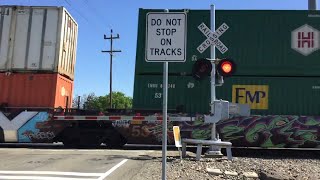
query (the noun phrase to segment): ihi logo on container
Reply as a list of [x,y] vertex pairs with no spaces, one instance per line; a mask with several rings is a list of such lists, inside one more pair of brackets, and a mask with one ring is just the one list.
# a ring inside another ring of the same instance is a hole
[[232,102],[235,103],[245,104],[249,104],[251,109],[260,109],[264,110],[268,109],[268,98],[269,86],[267,85],[233,85],[232,88]]
[[318,50],[320,46],[319,43],[319,31],[311,26],[307,24],[304,25],[292,31],[291,36],[291,47],[296,51],[304,55],[305,56],[307,56],[314,52]]

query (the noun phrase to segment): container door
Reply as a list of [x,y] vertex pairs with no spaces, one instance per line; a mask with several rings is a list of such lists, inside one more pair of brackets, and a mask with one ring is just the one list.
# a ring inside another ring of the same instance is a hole
[[7,66],[9,60],[8,58],[9,48],[10,30],[12,18],[12,9],[10,8],[0,7],[0,49],[0,71],[6,71],[8,67]]

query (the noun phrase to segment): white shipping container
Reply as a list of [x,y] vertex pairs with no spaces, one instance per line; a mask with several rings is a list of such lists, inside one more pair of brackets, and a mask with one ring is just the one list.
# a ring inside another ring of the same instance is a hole
[[78,31],[78,25],[65,8],[61,7],[11,6],[0,6],[0,71],[5,72],[11,71],[12,72],[42,72],[44,71],[58,73],[66,76],[73,80],[74,78],[74,68],[76,61],[76,55]]

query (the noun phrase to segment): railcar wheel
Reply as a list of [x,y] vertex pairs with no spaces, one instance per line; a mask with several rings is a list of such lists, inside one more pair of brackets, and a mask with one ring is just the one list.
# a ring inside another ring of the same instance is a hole
[[122,149],[123,147],[127,142],[126,138],[125,138],[121,135],[117,133],[118,134],[115,134],[111,137],[110,137],[105,140],[105,145],[106,143],[107,148],[116,149]]
[[77,148],[79,143],[78,144],[77,140],[74,140],[66,138],[67,139],[62,140],[62,142],[64,146],[64,147],[69,148]]
[[100,139],[100,138],[93,136],[84,136],[74,139],[69,139],[67,138],[62,141],[63,143],[66,148],[99,148],[101,144]]
[[93,135],[91,136],[82,137],[80,141],[79,146],[81,148],[99,148],[101,144],[100,138]]

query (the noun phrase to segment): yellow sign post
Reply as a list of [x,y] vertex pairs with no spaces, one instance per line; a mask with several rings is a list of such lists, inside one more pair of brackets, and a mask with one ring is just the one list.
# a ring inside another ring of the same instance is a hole
[[181,148],[182,146],[181,139],[179,126],[173,126],[173,131],[174,135],[175,145],[178,149],[179,151],[180,158],[182,161],[182,157]]

